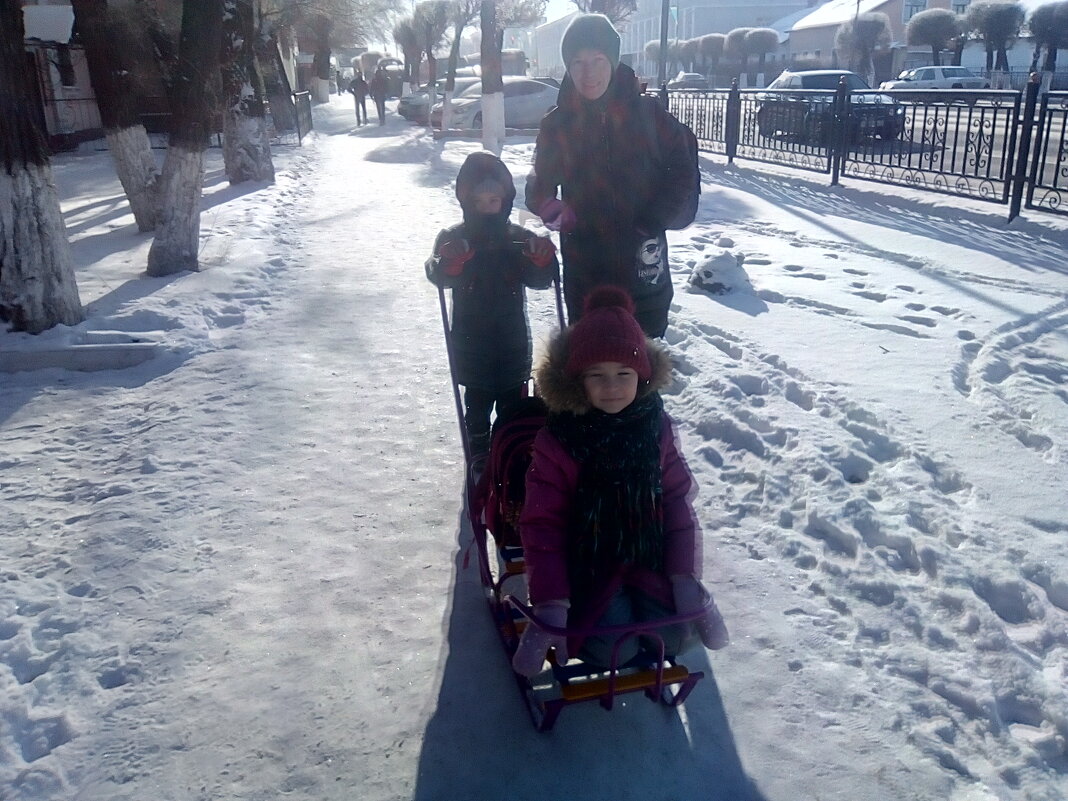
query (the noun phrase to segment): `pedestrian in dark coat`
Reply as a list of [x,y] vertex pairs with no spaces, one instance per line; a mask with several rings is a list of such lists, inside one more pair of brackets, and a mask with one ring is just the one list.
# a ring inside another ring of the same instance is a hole
[[354,76],[348,87],[348,91],[354,96],[355,102],[355,110],[357,122],[361,126],[369,121],[366,106],[366,98],[369,91],[369,87],[361,72],[357,71]]
[[369,86],[369,92],[374,102],[375,103],[380,125],[384,125],[385,121],[385,103],[388,92],[388,78],[386,72],[385,67],[381,66],[376,69]]
[[485,457],[489,446],[491,413],[495,406],[498,417],[522,399],[524,386],[530,377],[532,344],[525,306],[525,287],[547,289],[560,270],[552,241],[508,221],[516,191],[508,168],[495,155],[481,151],[468,156],[457,175],[455,192],[463,213],[463,221],[437,234],[432,257],[426,263],[427,277],[436,284],[451,288],[453,305],[451,337],[456,381],[465,387],[465,424],[474,467]]
[[[519,524],[530,597],[536,617],[552,627],[577,629],[625,625],[706,610],[693,624],[660,628],[667,656],[685,649],[695,632],[709,649],[723,648],[729,639],[723,620],[700,581],[700,532],[691,501],[694,482],[683,459],[658,391],[670,381],[671,365],[662,345],[646,337],[632,314],[633,304],[624,290],[610,286],[592,290],[582,319],[557,335],[534,373],[538,389],[550,412],[545,427],[536,435]],[[513,659],[515,670],[530,677],[541,671],[547,648],[554,647],[558,662],[572,654],[595,665],[610,666],[615,638],[605,635],[562,637],[530,624],[525,630]],[[620,665],[637,654],[638,640],[625,638],[619,645]]]
[[648,336],[660,337],[664,333],[673,292],[665,230],[685,228],[695,217],[700,188],[695,135],[652,97],[643,96],[632,68],[619,63],[619,36],[607,18],[598,14],[579,15],[569,26],[562,40],[562,55],[568,70],[559,90],[558,106],[543,118],[537,138],[533,168],[526,182],[525,204],[553,230],[560,230],[564,286],[569,323],[581,317],[585,295],[594,287],[610,283],[629,291],[635,303],[637,319]]

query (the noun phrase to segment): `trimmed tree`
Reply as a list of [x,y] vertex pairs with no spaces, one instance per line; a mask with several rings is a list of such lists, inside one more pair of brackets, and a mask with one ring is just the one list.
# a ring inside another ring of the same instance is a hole
[[221,75],[225,107],[223,118],[223,142],[224,166],[229,182],[235,184],[248,180],[274,182],[274,170],[266,121],[265,92],[255,45],[257,30],[253,0],[224,0],[224,21]]
[[873,12],[859,15],[854,19],[842,24],[838,29],[835,42],[836,48],[851,70],[862,76],[870,84],[874,83],[873,55],[878,50],[888,48],[891,42],[891,30],[889,18],[885,13]]
[[159,173],[146,130],[140,119],[136,102],[138,93],[134,78],[136,71],[126,58],[129,48],[118,33],[123,30],[109,10],[107,0],[71,0],[78,34],[85,50],[87,65],[108,147],[119,179],[139,230],[145,232],[154,230],[159,217],[158,190]]
[[745,49],[748,54],[758,56],[758,63],[757,74],[764,74],[767,54],[778,49],[779,45],[779,32],[771,28],[754,28],[747,33],[745,39]]
[[[718,33],[712,33],[700,37],[698,51],[702,59],[703,68],[706,75],[713,76],[717,73],[719,62],[723,55],[726,47],[726,35]],[[713,77],[713,87],[717,83]]]
[[748,73],[748,52],[746,48],[746,38],[753,29],[748,27],[740,27],[732,30],[726,34],[725,54],[737,60],[738,65],[737,69],[737,73],[739,77],[744,73]]
[[73,325],[81,321],[82,313],[69,246],[50,164],[47,142],[34,114],[26,111],[34,106],[33,75],[25,53],[23,16],[19,0],[0,0],[0,198],[0,321],[7,323],[11,330],[37,333],[59,324]]
[[950,42],[961,34],[961,21],[957,15],[946,9],[935,8],[923,11],[913,16],[909,21],[906,28],[906,41],[909,46],[930,46],[932,54],[933,66],[941,66],[941,51],[947,48]]
[[464,29],[473,22],[478,15],[480,7],[480,0],[452,0],[449,9],[449,20],[452,27],[452,39],[449,52],[443,103],[442,130],[448,130],[451,126],[451,106],[455,88],[455,79],[459,61],[459,55]]
[[1017,3],[993,2],[986,0],[980,0],[968,7],[966,18],[969,28],[977,32],[984,42],[986,53],[986,71],[1008,71],[1007,48],[1017,39],[1025,17],[1025,12]]
[[584,13],[599,13],[605,15],[615,25],[625,22],[637,9],[637,0],[571,0],[576,8]]
[[218,72],[223,30],[223,0],[184,0],[178,53],[179,59],[171,96],[171,131],[161,182],[161,221],[148,255],[148,275],[159,276],[198,269],[200,202],[203,179],[203,155],[211,132],[213,107],[210,85]]
[[405,81],[413,90],[418,86],[418,74],[422,53],[422,46],[412,18],[408,17],[396,22],[392,30],[393,39],[403,54]]
[[413,26],[426,56],[428,64],[428,73],[427,86],[431,94],[430,98],[431,106],[434,102],[433,89],[436,78],[436,60],[434,52],[442,42],[449,25],[449,3],[445,0],[425,0],[416,6],[413,15]]
[[1068,0],[1060,2],[1052,3],[1038,7],[1032,12],[1029,23],[1035,46],[1034,55],[1031,66],[1031,72],[1037,71],[1041,48],[1046,47],[1046,57],[1042,69],[1048,72],[1056,71],[1057,50],[1063,48],[1068,48]]

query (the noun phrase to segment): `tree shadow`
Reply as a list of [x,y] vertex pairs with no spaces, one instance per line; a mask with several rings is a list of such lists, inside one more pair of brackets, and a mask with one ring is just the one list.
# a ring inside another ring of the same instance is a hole
[[459,532],[462,545],[454,561],[454,590],[444,623],[447,630],[437,705],[424,734],[416,780],[415,801],[442,801],[463,798],[501,798],[536,801],[546,798],[603,798],[623,801],[667,797],[706,801],[766,801],[741,763],[720,693],[705,654],[688,654],[687,664],[706,673],[680,710],[652,703],[639,693],[621,697],[610,714],[594,702],[567,707],[551,732],[535,732],[490,615],[478,575],[470,525],[461,513]]

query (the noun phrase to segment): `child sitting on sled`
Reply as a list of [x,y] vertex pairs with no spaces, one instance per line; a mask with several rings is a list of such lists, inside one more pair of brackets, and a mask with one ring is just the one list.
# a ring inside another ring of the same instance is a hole
[[[671,366],[664,347],[646,337],[633,315],[633,303],[622,289],[601,286],[586,299],[584,316],[556,336],[535,372],[535,382],[550,411],[546,426],[536,436],[520,526],[530,598],[536,616],[550,626],[573,629],[628,624],[702,610],[711,597],[700,582],[700,532],[691,503],[692,477],[678,449],[672,425],[658,391],[669,381]],[[553,647],[561,664],[570,654],[598,666],[610,666],[615,638],[600,636],[565,638],[530,625],[525,629],[513,659],[514,670],[529,677],[541,672],[548,647]],[[706,647],[716,650],[729,644],[728,632],[715,605],[694,623],[659,628],[669,657],[689,646],[694,630]],[[637,655],[640,642],[632,637],[621,644],[616,664],[622,665]]]
[[501,160],[487,151],[469,154],[457,175],[455,192],[463,214],[463,221],[437,234],[432,255],[425,264],[428,280],[452,290],[453,306],[451,334],[456,382],[464,387],[465,423],[472,465],[479,473],[489,448],[491,411],[500,417],[522,398],[531,367],[531,337],[526,313],[524,287],[547,289],[559,272],[556,250],[552,241],[508,221],[516,192],[510,172]]

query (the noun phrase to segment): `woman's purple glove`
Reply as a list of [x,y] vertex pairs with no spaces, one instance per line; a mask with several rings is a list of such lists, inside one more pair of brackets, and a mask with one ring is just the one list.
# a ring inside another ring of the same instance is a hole
[[538,210],[538,215],[548,229],[565,233],[574,229],[577,219],[574,211],[568,204],[559,198],[553,197],[543,202]]
[[[551,647],[555,649],[557,662],[562,664],[567,661],[566,637],[559,635],[551,634],[539,628],[532,623],[527,624],[512,660],[513,667],[516,672],[529,678],[535,676],[542,670],[546,656],[547,650]],[[569,601],[565,599],[549,601],[535,605],[533,610],[538,619],[548,625],[559,628],[566,628]]]
[[[711,598],[710,594],[693,575],[677,575],[671,577],[674,600],[677,614],[686,614],[701,610]],[[729,643],[729,635],[719,610],[713,602],[710,610],[704,615],[692,622],[705,648],[716,650],[726,647]]]

